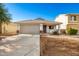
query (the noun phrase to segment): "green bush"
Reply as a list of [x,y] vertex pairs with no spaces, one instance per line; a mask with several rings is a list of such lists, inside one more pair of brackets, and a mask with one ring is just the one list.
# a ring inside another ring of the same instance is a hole
[[76,35],[78,31],[77,29],[69,28],[71,29],[67,29],[67,33],[70,35]]

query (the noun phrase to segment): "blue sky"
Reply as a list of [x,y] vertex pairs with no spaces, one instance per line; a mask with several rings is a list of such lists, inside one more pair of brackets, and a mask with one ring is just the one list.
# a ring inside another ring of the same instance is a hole
[[79,13],[79,4],[77,3],[9,3],[5,4],[7,6],[5,6],[8,10],[11,15],[12,13],[12,17],[13,21],[25,20],[34,19],[39,17],[49,20],[53,21],[56,17],[57,16],[60,14],[64,14],[75,13]]

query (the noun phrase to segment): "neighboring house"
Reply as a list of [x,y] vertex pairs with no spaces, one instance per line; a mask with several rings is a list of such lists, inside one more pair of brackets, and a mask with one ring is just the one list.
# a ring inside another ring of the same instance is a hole
[[14,23],[11,23],[7,24],[3,24],[2,27],[2,34],[16,34],[17,29],[17,25]]
[[56,17],[55,21],[58,22],[62,22],[61,26],[60,24],[60,29],[64,31],[65,30],[68,28],[73,28],[78,30],[78,34],[79,32],[79,14],[60,14],[60,15]]
[[[15,22],[17,23],[19,32],[23,34],[40,34],[40,32],[45,33],[50,33],[50,32],[58,30],[59,32],[59,25],[62,23],[58,22],[54,22],[45,20],[41,18],[38,18],[34,20],[27,20]],[[56,26],[58,26],[57,30],[56,27]]]

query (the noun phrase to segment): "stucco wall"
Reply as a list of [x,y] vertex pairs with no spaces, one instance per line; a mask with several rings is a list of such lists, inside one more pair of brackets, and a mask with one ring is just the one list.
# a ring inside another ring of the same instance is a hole
[[2,27],[2,33],[3,33],[13,34],[11,33],[16,34],[17,29],[17,25],[13,23],[9,23],[11,24],[3,24]]
[[68,23],[68,16],[65,15],[67,14],[62,14],[58,16],[57,16],[55,20],[57,22],[61,22],[63,24],[60,25],[60,29],[66,29],[68,27],[66,27]]
[[67,28],[73,28],[78,30],[78,35],[79,33],[79,24],[69,24],[68,23]]
[[43,24],[40,24],[40,31],[43,31]]

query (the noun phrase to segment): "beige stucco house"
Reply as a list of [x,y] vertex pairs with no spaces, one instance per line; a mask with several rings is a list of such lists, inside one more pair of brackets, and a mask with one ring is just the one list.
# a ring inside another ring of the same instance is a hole
[[60,29],[65,30],[68,28],[73,28],[78,30],[78,34],[79,32],[79,14],[61,14],[57,16],[55,20],[57,22],[62,22],[61,26],[60,24]]
[[[28,20],[20,21],[16,22],[18,27],[19,32],[22,34],[40,34],[40,32],[45,33],[50,33],[50,32],[58,30],[59,32],[59,26],[61,23],[60,22],[56,22],[44,20],[40,18],[39,18],[32,20]],[[58,28],[56,28],[57,25]]]

